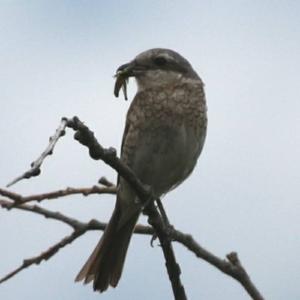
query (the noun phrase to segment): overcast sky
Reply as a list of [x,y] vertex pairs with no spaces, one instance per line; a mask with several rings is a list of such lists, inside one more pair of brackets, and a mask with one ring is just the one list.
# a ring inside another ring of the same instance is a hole
[[[300,60],[300,1],[291,1],[57,1],[18,1],[0,0],[0,108],[1,166],[0,186],[4,187],[7,182],[24,171],[46,146],[49,136],[53,134],[61,117],[77,115],[93,130],[103,146],[113,146],[119,150],[126,112],[130,103],[113,97],[114,73],[118,66],[130,60],[140,52],[153,47],[164,47],[176,50],[189,60],[206,84],[209,123],[207,140],[196,170],[188,180],[165,198],[165,205],[172,223],[177,228],[192,234],[199,243],[217,255],[223,257],[232,250],[237,251],[251,278],[268,300],[300,300],[299,168],[300,90],[299,78]],[[132,241],[121,281],[118,287],[100,296],[92,291],[91,287],[73,283],[73,279],[99,239],[100,232],[91,232],[61,251],[49,261],[24,271],[0,287],[0,300],[34,299],[173,299],[160,248],[151,248],[149,237],[135,236]],[[73,186],[92,186],[102,175],[114,181],[116,174],[102,163],[93,161],[89,158],[86,150],[73,140],[72,133],[68,132],[67,136],[59,142],[53,156],[46,160],[41,176],[17,184],[11,189],[25,195]],[[22,259],[36,255],[70,232],[68,226],[25,212],[0,210],[0,277],[20,264]],[[250,299],[241,286],[179,245],[174,245],[182,271],[182,277],[189,299],[231,300]],[[114,196],[84,198],[78,196],[43,203],[46,208],[60,211],[84,221],[94,218],[104,221],[109,218],[114,204]],[[129,98],[134,96],[136,84],[130,81]]]

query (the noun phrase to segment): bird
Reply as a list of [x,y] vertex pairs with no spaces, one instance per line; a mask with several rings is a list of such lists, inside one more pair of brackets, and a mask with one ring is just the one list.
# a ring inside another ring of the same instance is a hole
[[[137,91],[130,105],[127,114],[121,149],[121,161],[130,167],[143,184],[151,187],[153,194],[156,198],[162,197],[183,182],[193,171],[204,145],[207,129],[207,108],[203,82],[188,60],[174,50],[162,48],[154,48],[141,53],[128,63],[121,65],[116,71],[115,96],[118,96],[121,87],[126,88],[126,83],[129,78],[134,77],[137,84]],[[86,284],[92,282],[94,291],[103,292],[110,287],[116,287],[121,277],[126,255],[135,226],[142,211],[142,207],[136,194],[126,180],[118,176],[116,203],[112,215],[98,244],[76,277],[75,281],[82,281]]]

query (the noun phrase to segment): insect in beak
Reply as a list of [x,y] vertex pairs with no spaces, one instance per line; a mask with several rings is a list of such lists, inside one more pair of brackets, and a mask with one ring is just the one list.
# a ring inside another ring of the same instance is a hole
[[113,76],[117,79],[116,80],[114,88],[114,94],[117,98],[119,95],[119,93],[121,89],[123,89],[122,90],[125,100],[128,100],[127,93],[127,85],[129,80],[127,72],[124,70],[119,70],[121,71],[117,71],[116,75]]

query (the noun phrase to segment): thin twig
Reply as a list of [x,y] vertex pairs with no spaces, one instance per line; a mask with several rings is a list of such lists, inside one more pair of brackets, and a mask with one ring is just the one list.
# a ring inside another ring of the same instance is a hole
[[62,118],[61,122],[54,135],[49,138],[49,143],[47,147],[43,153],[42,153],[38,159],[31,163],[31,168],[7,184],[7,188],[13,185],[21,180],[26,179],[28,179],[32,177],[37,176],[40,174],[41,170],[40,168],[45,158],[53,153],[54,148],[59,138],[63,136],[65,133],[65,129],[67,124],[67,120],[66,118]]
[[[77,220],[59,212],[55,212],[41,207],[42,206],[25,204],[18,206],[14,206],[14,203],[8,200],[0,199],[0,206],[5,209],[9,210],[12,209],[16,209],[20,210],[27,211],[41,215],[48,219],[52,219],[58,221],[70,226],[75,230],[77,229],[89,231],[87,230],[104,230],[107,224],[108,223],[101,222],[93,219],[86,223],[85,222],[81,222]],[[154,231],[152,227],[139,224],[135,226],[134,232],[137,234],[153,235]]]
[[64,223],[75,229],[83,226],[84,223],[82,223],[75,219],[67,216],[59,212],[56,212],[49,210],[37,205],[30,205],[22,204],[24,205],[15,206],[13,202],[1,199],[0,200],[0,206],[5,209],[9,210],[13,208],[16,208],[20,210],[29,211],[43,216],[46,218],[52,219],[63,222]]
[[[78,238],[86,232],[92,230],[104,230],[108,223],[103,223],[93,219],[87,223],[84,223],[60,213],[61,212],[54,212],[36,205],[28,205],[24,204],[16,207],[13,202],[1,199],[0,200],[0,207],[7,209],[16,209],[20,210],[29,211],[43,216],[49,219],[53,219],[65,223],[73,228],[73,232],[69,235],[64,238],[60,241],[52,246],[47,250],[43,252],[39,255],[28,259],[25,259],[21,265],[0,279],[0,284],[14,276],[23,270],[29,267],[34,264],[38,265],[44,260],[48,260],[58,252],[58,251]],[[134,229],[134,233],[138,234],[151,235],[154,233],[153,228],[146,226],[138,224]]]
[[226,255],[228,260],[222,259],[216,256],[201,246],[195,241],[191,235],[183,233],[173,228],[170,234],[174,240],[178,242],[194,253],[198,257],[204,260],[219,269],[219,270],[237,280],[245,289],[252,298],[254,300],[264,300],[264,298],[251,280],[247,272],[242,265],[240,261],[236,252],[232,252]]
[[116,194],[116,186],[112,185],[108,187],[107,186],[101,187],[96,185],[91,187],[79,188],[67,187],[66,189],[62,189],[55,191],[51,191],[53,192],[25,196],[0,188],[0,195],[4,196],[14,201],[16,203],[13,205],[19,205],[34,201],[40,202],[44,200],[56,199],[56,198],[68,196],[78,194],[82,194],[83,196],[87,196],[93,194]]
[[0,279],[0,284],[6,281],[20,272],[34,264],[39,265],[43,260],[47,260],[51,258],[54,255],[61,249],[67,245],[71,243],[76,239],[85,233],[85,231],[75,230],[77,231],[74,231],[69,235],[65,237],[57,243],[52,246],[47,250],[43,252],[39,255],[31,258],[25,259],[23,261],[22,265],[17,268]]
[[163,219],[158,212],[156,206],[155,208],[154,202],[150,202],[145,208],[144,211],[148,216],[148,223],[152,225],[159,239],[163,252],[165,259],[165,263],[168,273],[169,279],[173,288],[173,292],[175,299],[183,300],[187,298],[184,287],[181,282],[180,278],[181,272],[179,264],[177,263],[175,255],[171,241],[173,240],[169,233],[169,226],[164,223]]

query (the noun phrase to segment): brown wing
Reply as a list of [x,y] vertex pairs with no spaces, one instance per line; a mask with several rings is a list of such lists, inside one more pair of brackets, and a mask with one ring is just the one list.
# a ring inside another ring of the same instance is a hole
[[[138,101],[140,94],[141,93],[137,93],[133,99],[131,103],[127,113],[125,126],[122,139],[121,148],[121,152],[120,156],[122,160],[122,153],[123,155],[125,141],[131,125],[130,115],[134,113],[134,109],[135,105]],[[117,184],[119,184],[120,178],[119,174],[118,176],[117,180]]]
[[[129,129],[129,122],[126,121],[125,127],[122,139],[121,149],[121,153],[120,157],[122,158],[123,147],[124,145],[125,139]],[[119,184],[120,180],[120,176],[118,173],[117,182],[117,187]]]

